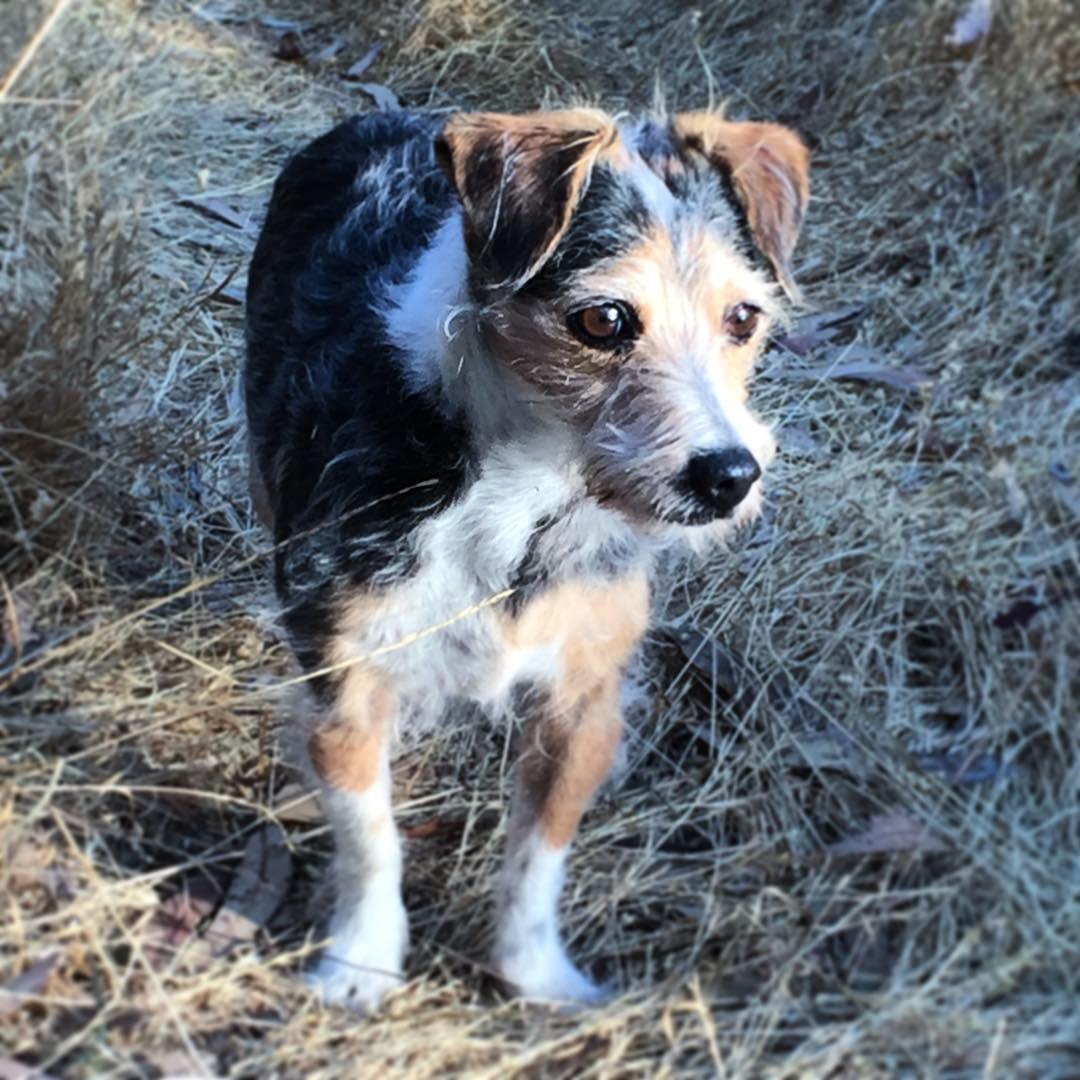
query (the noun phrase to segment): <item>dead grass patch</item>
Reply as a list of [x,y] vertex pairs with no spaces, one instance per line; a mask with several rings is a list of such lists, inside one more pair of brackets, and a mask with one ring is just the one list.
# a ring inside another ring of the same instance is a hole
[[[57,1076],[291,1075],[957,1075],[1066,1077],[1080,1070],[1077,959],[1080,918],[1080,770],[1077,765],[1080,460],[1077,27],[1066,2],[1001,3],[990,36],[963,54],[947,49],[951,4],[714,5],[414,0],[407,5],[83,0],[64,15],[0,106],[0,747],[0,1055]],[[235,404],[243,312],[236,300],[268,188],[289,149],[370,100],[340,74],[381,41],[363,79],[391,87],[405,105],[517,108],[581,98],[640,109],[660,90],[674,107],[725,98],[732,112],[794,121],[815,141],[815,190],[798,277],[814,309],[848,316],[802,323],[767,356],[756,396],[784,445],[767,517],[727,555],[672,580],[653,648],[648,714],[628,747],[627,774],[588,817],[566,902],[575,955],[626,991],[609,1008],[570,1018],[504,1001],[483,970],[491,871],[501,846],[507,734],[461,722],[407,753],[399,769],[401,820],[411,839],[406,899],[415,920],[409,982],[380,1016],[364,1022],[314,1006],[296,977],[313,939],[327,839],[278,753],[276,685],[290,673],[267,603],[266,539],[249,514]],[[201,933],[244,873],[278,892],[277,912],[223,953]],[[0,15],[0,56],[6,72],[52,5],[11,5]],[[251,861],[275,819],[286,829],[288,862]],[[289,29],[306,64],[273,59],[276,38]]]

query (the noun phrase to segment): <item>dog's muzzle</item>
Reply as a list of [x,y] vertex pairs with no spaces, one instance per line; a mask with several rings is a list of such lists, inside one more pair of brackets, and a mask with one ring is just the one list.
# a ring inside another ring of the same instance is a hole
[[700,453],[691,458],[683,473],[681,486],[692,495],[701,510],[694,517],[717,519],[730,516],[747,495],[754,484],[761,476],[761,468],[752,454],[743,447],[730,447]]

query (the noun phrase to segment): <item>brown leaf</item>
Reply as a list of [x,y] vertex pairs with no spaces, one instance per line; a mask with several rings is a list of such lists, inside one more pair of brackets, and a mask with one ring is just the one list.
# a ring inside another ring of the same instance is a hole
[[278,39],[273,52],[273,58],[287,62],[301,62],[304,58],[304,52],[302,43],[299,33],[294,30],[286,30]]
[[159,970],[171,964],[179,951],[195,934],[199,925],[212,914],[219,898],[205,879],[200,878],[190,882],[185,882],[179,891],[163,901],[154,914],[147,928],[143,948],[148,961],[154,969]]
[[233,281],[230,276],[205,296],[205,303],[217,303],[230,306],[242,306],[246,301],[245,289],[243,285]]
[[180,198],[179,205],[193,209],[205,216],[255,236],[259,231],[249,215],[229,205],[220,199],[211,197]]
[[870,766],[865,756],[850,738],[846,737],[838,730],[819,732],[792,732],[790,748],[785,748],[784,761],[792,767],[808,767],[815,772],[827,770],[845,772],[854,776],[865,776]]
[[1008,629],[1019,626],[1024,627],[1046,606],[1028,598],[1021,598],[1016,600],[1005,610],[996,615],[992,621],[994,626],[1000,629]]
[[226,952],[238,945],[252,940],[260,928],[264,927],[282,901],[292,874],[292,859],[283,830],[277,824],[266,824],[256,831],[248,841],[241,864],[231,884],[224,903],[205,932],[216,953]]
[[870,992],[879,989],[894,968],[896,952],[892,940],[897,928],[887,918],[864,916],[856,925],[845,927],[826,941],[826,952],[832,963],[842,974],[847,984],[856,990]]
[[314,63],[326,63],[334,59],[340,52],[344,46],[344,39],[338,36],[334,36],[328,43],[311,55],[309,59]]
[[460,833],[465,825],[461,819],[450,819],[434,816],[401,829],[402,835],[411,840],[426,839],[441,835]]
[[43,991],[50,975],[58,962],[59,956],[55,953],[49,953],[34,961],[17,976],[0,988],[0,1016],[6,1015],[16,1010]]
[[899,809],[872,817],[866,831],[829,845],[825,849],[827,854],[833,857],[856,856],[910,851],[929,852],[940,852],[948,850],[948,846],[915,821],[906,811]]
[[36,885],[45,889],[53,900],[66,900],[76,896],[78,887],[77,881],[70,868],[59,862],[53,849],[44,847],[32,839],[24,841],[15,846],[3,845],[4,836],[0,833],[0,853],[11,884],[21,886]]
[[323,817],[317,794],[296,783],[290,783],[279,792],[274,807],[274,815],[280,822],[306,824],[320,822]]
[[381,52],[382,46],[381,42],[375,42],[367,51],[363,56],[349,67],[342,77],[349,80],[356,80],[371,67]]
[[25,587],[10,588],[5,582],[1,581],[3,610],[0,614],[0,663],[6,664],[10,662],[17,663],[27,648],[34,645],[40,640],[32,616],[34,610],[38,605],[37,596]]
[[400,102],[396,94],[385,85],[374,83],[357,83],[358,88],[373,99],[377,108],[381,111],[392,111],[400,108]]
[[875,361],[875,353],[865,346],[855,345],[845,349],[836,360],[825,364],[799,368],[783,366],[766,369],[762,374],[766,377],[807,381],[833,379],[885,385],[905,393],[922,390],[933,384],[931,378],[919,369],[902,365],[885,365]]
[[867,309],[865,305],[853,305],[828,311],[810,313],[795,320],[789,330],[777,338],[776,342],[788,351],[799,356],[805,356],[832,340],[846,328],[854,326]]
[[[693,627],[681,626],[664,627],[664,633],[678,648],[688,662],[688,667],[701,681],[710,694],[717,692],[738,708],[744,706],[763,693],[767,695],[777,715],[784,715],[793,720],[802,715],[803,709],[796,686],[781,672],[774,672],[766,684],[746,660],[730,647]],[[714,740],[707,726],[694,724],[693,732],[711,745]]]
[[709,688],[714,688],[727,697],[733,697],[750,682],[756,685],[756,679],[748,670],[743,659],[719,641],[692,627],[670,628],[668,634],[676,644],[694,671],[704,677]]

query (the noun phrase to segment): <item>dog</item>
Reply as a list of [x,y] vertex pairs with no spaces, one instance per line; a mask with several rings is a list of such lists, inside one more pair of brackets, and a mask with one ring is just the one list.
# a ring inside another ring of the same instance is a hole
[[576,1004],[599,1001],[604,992],[570,960],[562,943],[557,910],[568,847],[620,744],[623,683],[649,621],[650,579],[665,551],[706,549],[760,511],[763,472],[776,448],[769,430],[747,407],[748,382],[770,325],[794,288],[789,264],[808,198],[809,150],[794,132],[777,124],[730,121],[712,110],[629,120],[588,108],[515,115],[396,112],[350,118],[295,155],[277,180],[249,273],[245,383],[254,501],[274,531],[276,584],[285,629],[310,691],[304,730],[307,752],[336,842],[336,897],[326,949],[310,977],[325,1000],[370,1010],[401,981],[409,933],[401,894],[402,846],[392,818],[390,758],[395,732],[437,723],[460,700],[506,716],[512,699],[526,708],[494,930],[493,967],[509,988],[531,999]]

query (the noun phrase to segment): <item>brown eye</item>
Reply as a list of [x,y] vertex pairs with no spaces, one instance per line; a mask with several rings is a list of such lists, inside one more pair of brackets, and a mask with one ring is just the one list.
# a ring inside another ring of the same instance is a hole
[[744,343],[750,339],[757,329],[761,310],[752,304],[744,303],[738,303],[729,310],[725,317],[725,327],[728,333],[736,342]]
[[637,324],[632,312],[621,302],[602,302],[573,312],[568,318],[569,329],[582,343],[599,348],[614,348],[624,344],[637,335]]

